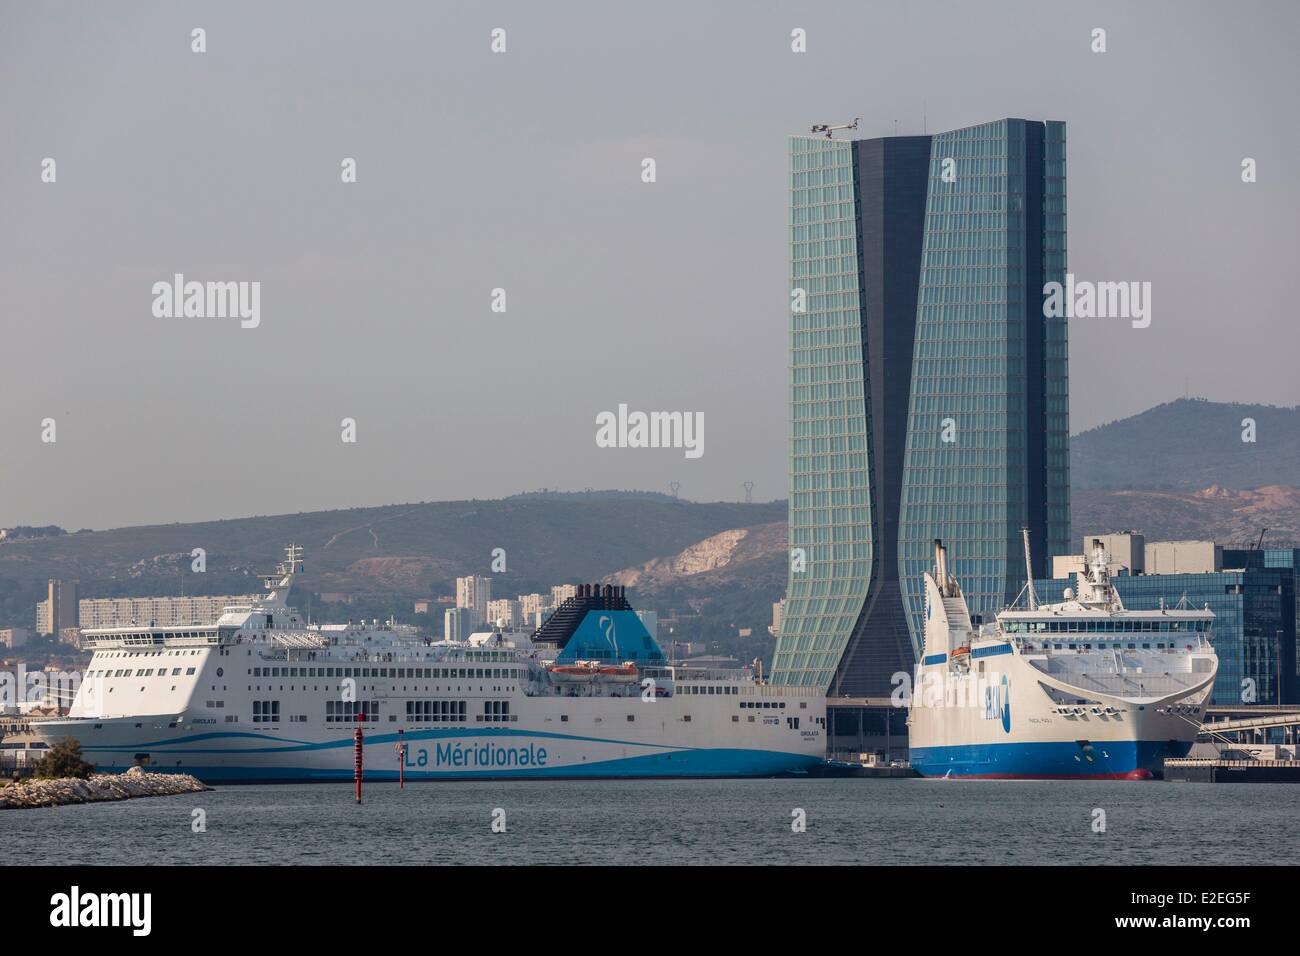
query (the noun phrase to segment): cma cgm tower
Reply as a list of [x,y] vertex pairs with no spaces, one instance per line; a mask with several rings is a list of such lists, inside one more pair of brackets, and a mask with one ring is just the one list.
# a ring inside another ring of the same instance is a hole
[[1005,119],[934,135],[851,140],[799,135],[790,139],[791,463],[789,514],[790,576],[771,677],[775,683],[822,686],[833,696],[888,697],[895,672],[912,672],[922,639],[923,573],[931,562],[934,539],[941,538],[973,614],[987,621],[1019,593],[1025,578],[1021,528],[1030,529],[1036,575],[1045,578],[1049,555],[1068,551],[1069,517],[1067,340],[1065,319],[1044,317],[1042,286],[1066,273],[1065,124]]

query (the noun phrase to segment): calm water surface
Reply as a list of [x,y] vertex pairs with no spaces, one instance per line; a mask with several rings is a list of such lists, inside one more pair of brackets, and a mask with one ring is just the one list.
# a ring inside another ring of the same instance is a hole
[[[1180,783],[824,779],[816,780],[477,782],[367,785],[364,804],[356,806],[350,785],[227,786],[202,794],[46,809],[0,811],[0,863],[9,864],[724,864],[1288,864],[1300,861],[1300,786],[1184,784]],[[792,810],[806,811],[807,832],[791,832]],[[495,807],[506,811],[506,833],[490,831]],[[194,809],[206,811],[206,833],[191,831]],[[1094,809],[1105,810],[1105,833],[1093,832]]]

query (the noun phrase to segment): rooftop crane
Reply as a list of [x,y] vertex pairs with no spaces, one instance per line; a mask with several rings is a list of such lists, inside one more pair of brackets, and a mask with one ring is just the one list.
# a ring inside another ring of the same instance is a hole
[[813,134],[824,133],[827,139],[831,139],[834,131],[851,129],[856,130],[860,121],[860,117],[855,119],[852,123],[841,124],[837,125],[822,124],[814,125],[810,128]]

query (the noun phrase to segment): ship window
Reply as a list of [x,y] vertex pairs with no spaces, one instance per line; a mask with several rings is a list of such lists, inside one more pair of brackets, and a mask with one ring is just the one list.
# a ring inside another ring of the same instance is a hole
[[631,714],[627,714],[627,721],[630,722],[634,722],[635,720],[635,715]]

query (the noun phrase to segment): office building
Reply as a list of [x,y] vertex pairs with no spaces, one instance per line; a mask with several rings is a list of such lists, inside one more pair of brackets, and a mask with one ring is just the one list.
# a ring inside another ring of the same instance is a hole
[[1046,575],[1047,554],[1066,550],[1069,532],[1068,409],[1065,319],[1044,317],[1042,288],[1048,280],[1065,281],[1065,131],[1063,123],[1007,119],[947,133],[852,141],[800,136],[790,138],[791,236],[791,480],[789,514],[790,575],[773,668],[774,683],[823,686],[834,696],[888,697],[896,672],[911,672],[921,642],[922,576],[932,558],[934,538],[942,538],[974,614],[989,616],[1015,596],[1024,579],[1020,528],[1029,527],[1038,544],[1038,575]]

